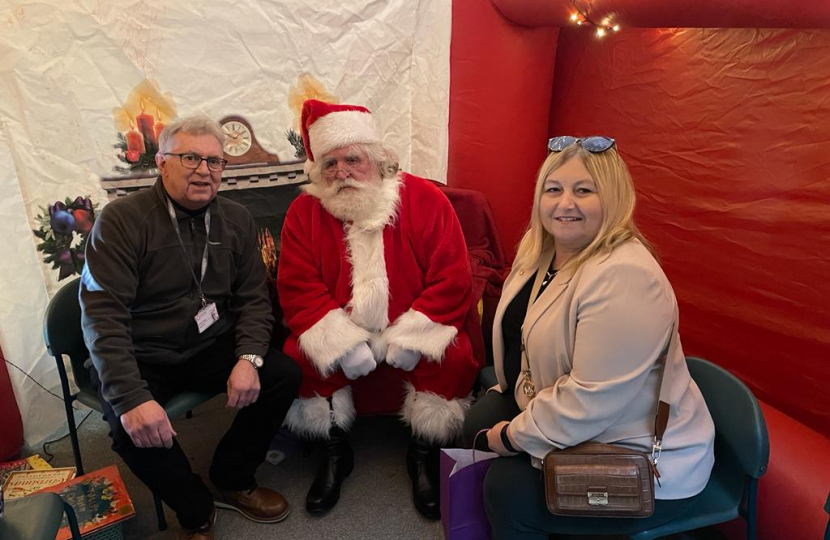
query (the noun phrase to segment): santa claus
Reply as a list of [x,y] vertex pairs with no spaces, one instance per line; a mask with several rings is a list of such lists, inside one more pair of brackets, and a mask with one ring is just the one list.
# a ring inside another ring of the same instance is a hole
[[355,466],[347,435],[356,415],[349,382],[369,375],[383,362],[395,369],[404,399],[400,415],[412,432],[406,460],[416,509],[427,518],[439,519],[438,448],[452,442],[460,431],[470,401],[470,391],[478,367],[463,323],[472,314],[471,275],[462,229],[450,203],[435,185],[424,179],[399,171],[395,154],[382,144],[374,118],[367,108],[308,100],[303,106],[302,133],[308,159],[305,167],[311,182],[289,208],[283,227],[277,286],[290,334],[283,349],[302,367],[304,377],[300,392],[285,421],[294,432],[317,441],[320,464],[307,496],[306,507],[311,514],[321,514],[332,508],[340,497],[341,484]]

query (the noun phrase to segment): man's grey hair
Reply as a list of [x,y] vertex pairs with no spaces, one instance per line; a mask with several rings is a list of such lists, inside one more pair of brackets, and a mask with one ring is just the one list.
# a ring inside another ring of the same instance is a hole
[[180,133],[192,135],[213,135],[217,140],[222,148],[224,148],[225,139],[225,135],[219,123],[205,115],[201,114],[197,114],[179,118],[165,127],[159,136],[159,149],[158,154],[163,154],[172,150],[174,136]]
[[[365,152],[367,157],[376,168],[380,176],[383,180],[396,176],[400,169],[397,155],[393,150],[386,146],[378,143],[356,143],[353,146],[361,149]],[[322,180],[322,155],[315,161],[307,161],[304,166],[305,171],[311,181],[316,183]]]

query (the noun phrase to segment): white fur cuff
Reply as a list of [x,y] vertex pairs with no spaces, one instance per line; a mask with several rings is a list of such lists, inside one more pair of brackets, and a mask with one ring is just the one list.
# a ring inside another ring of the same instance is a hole
[[425,315],[410,308],[398,318],[383,334],[388,344],[396,344],[402,348],[417,351],[432,361],[440,362],[447,348],[457,335],[457,329],[453,327],[435,323]]
[[338,360],[356,345],[369,339],[370,333],[353,323],[343,308],[339,308],[330,311],[312,327],[299,336],[298,343],[301,350],[323,376],[327,377],[336,369]]
[[461,431],[466,414],[472,404],[472,396],[448,400],[436,394],[429,392],[416,392],[413,386],[407,382],[406,389],[407,393],[401,413],[403,420],[411,427],[413,435],[430,442],[444,445],[452,443],[456,437]]
[[331,426],[336,426],[347,432],[355,421],[355,410],[350,387],[345,387],[333,393],[331,406],[326,398],[318,396],[311,398],[301,398],[295,399],[286,416],[284,423],[292,432],[301,437],[312,439],[329,439]]

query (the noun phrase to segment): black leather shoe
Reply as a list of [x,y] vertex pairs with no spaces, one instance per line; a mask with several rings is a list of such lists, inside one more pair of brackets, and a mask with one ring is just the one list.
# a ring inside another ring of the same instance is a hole
[[341,486],[345,478],[351,474],[354,466],[354,460],[353,451],[348,442],[347,435],[341,428],[332,428],[330,439],[317,443],[320,453],[318,469],[306,498],[306,510],[313,515],[321,515],[327,512],[336,505],[340,496]]
[[438,447],[416,437],[411,437],[407,453],[407,469],[412,482],[413,502],[418,512],[424,517],[431,520],[440,520],[440,515],[438,457]]

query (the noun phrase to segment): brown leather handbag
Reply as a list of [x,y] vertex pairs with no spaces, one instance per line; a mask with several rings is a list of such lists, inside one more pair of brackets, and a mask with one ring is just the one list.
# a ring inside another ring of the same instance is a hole
[[[662,439],[668,422],[670,406],[663,398],[668,392],[664,366],[655,424],[655,436],[651,454],[629,449],[621,446],[590,441],[563,449],[555,449],[548,453],[543,462],[546,503],[550,512],[556,515],[623,518],[650,517],[654,510],[654,478],[660,479],[657,467],[661,451]],[[666,367],[666,357],[676,344],[673,327],[669,351],[660,357]]]

